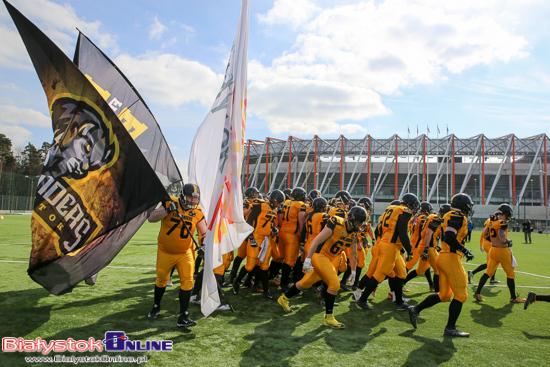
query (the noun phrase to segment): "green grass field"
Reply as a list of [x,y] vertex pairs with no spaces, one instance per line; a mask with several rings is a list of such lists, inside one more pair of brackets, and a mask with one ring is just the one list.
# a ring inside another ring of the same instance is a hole
[[[471,338],[443,338],[443,330],[447,320],[448,303],[437,305],[422,312],[417,331],[412,330],[407,312],[396,312],[393,303],[386,298],[388,291],[387,281],[380,286],[374,299],[374,311],[360,310],[351,299],[351,292],[340,293],[337,297],[336,318],[347,325],[344,330],[333,330],[321,325],[324,311],[311,291],[290,300],[295,312],[286,315],[276,302],[264,300],[261,295],[243,288],[238,296],[227,294],[237,312],[216,312],[207,318],[203,318],[198,305],[190,305],[190,316],[198,322],[197,326],[187,329],[175,327],[180,305],[177,300],[179,281],[167,290],[163,300],[161,316],[155,320],[148,319],[147,314],[152,307],[155,276],[156,240],[160,224],[146,223],[108,267],[100,272],[97,284],[92,287],[81,284],[70,293],[62,296],[53,296],[29,278],[26,271],[30,252],[30,216],[6,215],[0,222],[0,328],[2,337],[17,337],[33,340],[39,337],[46,341],[72,338],[76,340],[103,339],[105,331],[125,331],[131,340],[173,340],[173,352],[69,353],[51,353],[47,356],[64,355],[93,356],[99,355],[148,356],[146,365],[157,366],[378,366],[469,366],[546,365],[550,359],[550,304],[539,302],[525,311],[522,304],[511,304],[503,270],[499,269],[496,277],[503,282],[496,286],[486,285],[483,291],[486,303],[473,302],[473,286],[468,287],[470,298],[464,305],[458,324],[460,329],[471,333]],[[509,233],[515,244],[513,249],[519,265],[516,271],[516,285],[521,297],[525,297],[530,289],[542,294],[550,294],[550,236],[533,233],[533,245],[523,244],[522,233]],[[47,365],[38,363],[25,363],[25,357],[39,357],[40,353],[1,352],[0,366]],[[428,287],[423,276],[408,284],[410,303],[417,304],[427,296]],[[477,257],[470,263],[465,263],[466,270],[472,270],[485,260],[485,254],[479,251],[479,232],[474,232],[471,243],[467,245]],[[481,274],[477,274],[474,283],[478,281]]]

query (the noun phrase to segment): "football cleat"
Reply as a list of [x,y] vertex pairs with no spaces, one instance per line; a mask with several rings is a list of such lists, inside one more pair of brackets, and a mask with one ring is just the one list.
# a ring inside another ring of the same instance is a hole
[[345,284],[346,283],[340,282],[340,283],[340,289],[343,291],[348,292],[352,290]]
[[388,297],[386,298],[391,299],[392,299],[392,302],[395,298],[395,296],[393,291],[392,291],[388,293]]
[[201,302],[201,298],[199,294],[192,294],[190,298],[190,303],[195,304],[199,304],[199,306]]
[[524,310],[526,310],[530,304],[534,304],[536,302],[536,298],[537,294],[534,292],[530,291],[528,294],[527,298],[524,303]]
[[403,292],[410,292],[410,290],[406,288],[403,288]]
[[356,303],[358,306],[365,310],[372,310],[375,309],[366,302],[363,302],[359,300]]
[[485,302],[485,300],[486,299],[482,298],[481,294],[475,293],[474,292],[473,296],[476,301],[481,302]]
[[360,288],[356,288],[358,289],[353,293],[352,298],[354,301],[358,301],[362,294],[362,290]]
[[231,310],[231,308],[228,304],[220,303],[220,304],[217,308],[216,310],[219,311],[226,311]]
[[326,326],[330,327],[334,329],[341,329],[345,328],[345,325],[342,323],[338,322],[335,318],[333,314],[325,314],[323,325]]
[[288,313],[293,312],[289,304],[289,300],[284,294],[278,298],[277,302],[280,304],[284,311]]
[[263,293],[263,288],[260,287],[256,285],[253,285],[252,288],[253,291],[257,293]]
[[[323,299],[321,300],[319,301],[321,302],[319,302],[321,306],[325,306],[325,300]],[[333,306],[335,307],[339,306],[339,303],[338,302],[334,302]]]
[[490,282],[490,284],[497,284],[502,282],[496,279],[491,279]]
[[156,304],[155,304],[153,308],[148,315],[148,318],[155,319],[159,316],[160,312],[160,306]]
[[469,333],[461,331],[455,328],[448,328],[446,327],[444,331],[444,336],[461,337],[469,337],[470,335]]
[[417,329],[417,326],[418,312],[415,306],[410,306],[408,309],[410,321],[415,330]]
[[181,314],[180,315],[177,321],[177,326],[180,327],[189,327],[194,326],[198,323],[190,318],[189,320],[188,313],[186,312]]
[[526,300],[524,298],[520,298],[519,296],[514,297],[516,298],[510,299],[511,304],[512,303],[525,303]]
[[396,305],[396,311],[406,311],[408,310],[410,306],[406,303],[403,303],[399,305]]
[[468,271],[468,284],[472,284],[472,280],[474,275],[472,271]]
[[267,300],[277,300],[277,298],[268,290],[267,292],[263,292],[263,298]]
[[234,294],[237,295],[239,294],[239,289],[240,287],[239,282],[235,281],[232,285],[232,289]]

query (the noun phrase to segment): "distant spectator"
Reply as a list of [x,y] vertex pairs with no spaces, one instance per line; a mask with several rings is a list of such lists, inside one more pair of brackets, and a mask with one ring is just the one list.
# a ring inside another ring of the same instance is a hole
[[468,242],[472,241],[471,240],[471,234],[474,227],[474,225],[472,221],[470,219],[468,222],[467,230],[468,228],[467,241]]
[[527,243],[531,244],[532,243],[531,238],[532,227],[531,223],[529,219],[526,219],[523,223],[523,229],[525,242],[523,243]]

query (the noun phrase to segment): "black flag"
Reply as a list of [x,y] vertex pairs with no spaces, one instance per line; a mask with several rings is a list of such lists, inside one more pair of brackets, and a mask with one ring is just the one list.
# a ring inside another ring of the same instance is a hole
[[45,92],[52,119],[54,138],[46,159],[38,185],[31,224],[32,230],[32,247],[28,272],[32,279],[56,295],[70,292],[75,285],[107,266],[144,222],[152,209],[161,201],[170,199],[164,187],[136,144],[110,107],[94,87],[70,59],[46,36],[17,10],[4,0],[6,6],[22,38]]
[[126,128],[161,181],[166,189],[171,184],[183,180],[166,141],[155,118],[143,99],[135,88],[115,64],[93,43],[84,35],[84,34],[79,33],[74,59],[74,62],[101,94]]

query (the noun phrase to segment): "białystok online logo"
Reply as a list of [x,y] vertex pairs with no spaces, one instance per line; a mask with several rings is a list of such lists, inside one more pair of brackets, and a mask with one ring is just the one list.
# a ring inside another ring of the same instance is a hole
[[145,341],[137,340],[130,340],[128,336],[122,331],[106,331],[104,340],[96,340],[92,337],[87,340],[75,340],[71,338],[64,340],[52,340],[48,342],[40,338],[33,340],[26,340],[22,338],[8,337],[2,338],[2,352],[40,352],[44,355],[54,352],[101,352],[104,350],[107,352],[122,352],[129,351],[136,352],[159,351],[172,351],[173,343],[171,340],[149,340]]

